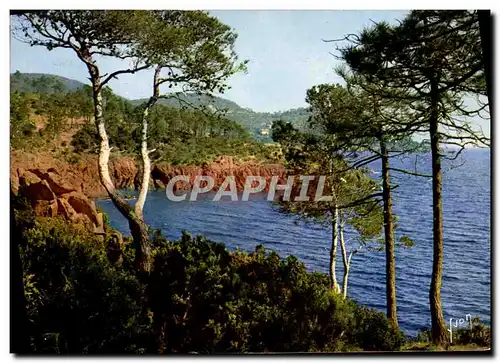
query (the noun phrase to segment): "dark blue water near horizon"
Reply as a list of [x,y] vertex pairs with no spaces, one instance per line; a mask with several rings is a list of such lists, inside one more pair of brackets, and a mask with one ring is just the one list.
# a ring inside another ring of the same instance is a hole
[[[479,318],[490,325],[491,268],[491,234],[490,149],[471,149],[466,151],[455,161],[444,161],[443,176],[444,262],[442,295],[444,320],[465,318],[466,313]],[[232,202],[224,198],[219,202],[212,202],[213,193],[193,202],[172,202],[167,199],[164,191],[151,191],[148,196],[144,213],[146,222],[155,228],[162,229],[169,239],[178,239],[184,229],[194,235],[202,234],[214,241],[224,242],[230,251],[236,249],[254,250],[258,244],[277,251],[282,257],[293,254],[305,263],[308,269],[327,273],[328,269],[331,228],[299,222],[293,216],[280,213],[268,202],[262,198],[252,198],[247,202]],[[432,269],[432,184],[430,179],[392,172],[392,182],[400,186],[394,190],[394,212],[398,217],[396,239],[405,234],[416,242],[412,248],[400,248],[396,250],[397,271],[397,305],[400,327],[408,334],[415,335],[419,329],[430,327],[430,317],[428,293]],[[353,257],[349,279],[348,296],[358,302],[385,312],[385,251],[357,254]],[[111,225],[124,233],[128,233],[128,225],[109,200],[100,200],[97,205],[110,216]],[[430,173],[430,154],[417,154],[416,164],[418,172]],[[393,159],[392,167],[415,169],[415,156],[403,159]],[[368,167],[374,170],[374,178],[379,177],[379,166],[374,163]],[[342,279],[342,267],[338,264],[338,279]]]

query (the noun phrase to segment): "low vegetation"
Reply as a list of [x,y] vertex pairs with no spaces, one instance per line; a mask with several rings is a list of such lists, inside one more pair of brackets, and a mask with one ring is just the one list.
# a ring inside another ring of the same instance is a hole
[[261,245],[252,253],[239,251],[231,252],[222,244],[184,234],[179,241],[169,241],[157,232],[152,239],[154,261],[151,273],[144,276],[133,265],[134,253],[131,241],[127,237],[121,245],[111,233],[104,237],[99,237],[59,219],[39,218],[28,225],[26,215],[17,221],[23,226],[25,238],[21,248],[30,332],[31,350],[38,353],[170,353],[338,351],[369,350],[397,350],[404,342],[403,332],[391,328],[384,314],[343,299],[329,288],[328,275],[307,272],[304,264],[292,256],[283,259],[275,252],[267,252]]
[[[470,327],[461,327],[453,331],[453,340],[447,348],[447,350],[456,351],[467,351],[488,350],[491,346],[491,328],[481,323],[479,317],[474,317],[470,322]],[[432,343],[432,333],[430,329],[423,329],[418,332],[416,337],[407,341],[401,349],[404,350],[417,350],[436,351],[441,349]]]
[[[385,314],[344,299],[331,289],[328,276],[319,272],[308,273],[303,263],[293,256],[283,258],[259,245],[254,252],[228,251],[224,244],[216,243],[199,236],[193,237],[186,233],[177,241],[169,241],[158,232],[154,233],[153,243],[154,267],[149,275],[140,274],[134,267],[134,249],[128,237],[122,244],[116,243],[115,232],[99,238],[76,225],[54,218],[39,218],[26,226],[24,241],[20,249],[24,270],[24,280],[30,331],[31,352],[40,353],[133,353],[137,354],[154,353],[277,352],[327,352],[415,350],[436,350],[430,341],[429,331],[424,331],[415,339],[409,339],[398,329],[391,327]],[[456,340],[449,350],[463,349],[477,350],[491,345],[490,329],[475,320],[472,329],[460,329],[455,332]],[[26,223],[25,213],[19,223]]]

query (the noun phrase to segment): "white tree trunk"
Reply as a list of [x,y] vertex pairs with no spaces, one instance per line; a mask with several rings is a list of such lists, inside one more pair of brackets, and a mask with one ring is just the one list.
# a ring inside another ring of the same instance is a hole
[[354,254],[358,253],[362,248],[362,246],[355,250],[351,251],[347,257],[347,252],[346,243],[344,239],[344,234],[343,232],[345,224],[342,220],[340,217],[339,230],[340,242],[341,248],[344,268],[343,285],[342,293],[345,300],[347,298],[348,282],[351,260]]
[[88,68],[92,84],[94,107],[94,116],[100,141],[98,168],[101,182],[115,206],[128,221],[130,229],[136,248],[136,263],[140,270],[148,272],[151,267],[151,252],[149,239],[148,228],[144,221],[136,216],[131,207],[115,188],[114,184],[110,176],[108,166],[111,150],[107,133],[103,112],[103,106],[101,77],[98,69],[87,50],[86,54],[79,53],[80,57],[84,60]]
[[113,183],[110,177],[109,172],[108,165],[110,154],[109,140],[107,134],[103,115],[102,94],[99,90],[95,96],[96,105],[95,103],[95,118],[97,125],[98,131],[100,138],[99,161],[99,175],[102,183],[110,196],[115,194],[115,188]]
[[94,115],[100,139],[99,157],[98,164],[98,169],[100,180],[114,204],[123,216],[124,215],[129,220],[131,209],[126,200],[119,195],[110,176],[108,164],[111,150],[105,124],[103,113],[103,104],[101,91],[97,85],[94,85],[94,91],[95,113]]
[[335,204],[333,216],[332,231],[332,237],[330,253],[330,276],[332,287],[335,292],[340,293],[340,287],[337,281],[336,272],[336,264],[338,244],[338,219],[339,217],[338,208]]
[[352,254],[351,253],[348,259],[347,254],[346,248],[343,231],[344,227],[344,222],[341,221],[339,224],[339,229],[340,243],[341,249],[344,268],[343,285],[342,291],[344,300],[347,296],[348,278],[350,266],[350,260],[352,256]]
[[141,147],[141,154],[143,165],[143,172],[139,195],[134,207],[136,216],[143,221],[143,211],[148,191],[151,169],[151,164],[149,156],[150,151],[148,151],[148,129],[149,123],[148,121],[149,113],[151,109],[157,101],[159,97],[160,77],[162,66],[157,66],[155,70],[153,82],[153,93],[144,109],[142,117]]
[[151,170],[151,166],[148,149],[147,138],[148,129],[148,125],[149,105],[143,110],[142,121],[142,134],[141,149],[141,153],[143,164],[143,171],[139,194],[138,198],[134,207],[137,218],[143,219],[143,210],[148,190]]

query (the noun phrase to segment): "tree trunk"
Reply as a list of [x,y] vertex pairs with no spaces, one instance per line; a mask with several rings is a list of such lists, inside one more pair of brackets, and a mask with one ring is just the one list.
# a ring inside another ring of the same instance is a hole
[[136,247],[136,263],[141,269],[141,271],[148,272],[151,265],[151,256],[148,227],[141,219],[136,216],[134,211],[127,202],[118,192],[115,188],[110,176],[108,167],[110,152],[109,140],[107,135],[103,113],[103,108],[102,91],[100,81],[99,69],[89,61],[87,64],[91,76],[94,106],[94,115],[100,141],[98,167],[100,180],[113,203],[123,216],[128,220],[132,236]]
[[136,216],[143,221],[143,210],[148,190],[151,171],[151,164],[149,156],[148,143],[148,128],[149,124],[148,119],[150,111],[158,99],[159,93],[161,66],[157,66],[155,70],[153,84],[153,94],[150,98],[143,112],[142,119],[141,151],[141,155],[143,163],[142,173],[142,178],[139,195],[134,207]]
[[350,266],[350,262],[352,255],[350,253],[349,258],[347,258],[347,252],[345,244],[344,235],[343,236],[344,223],[341,221],[339,224],[339,229],[340,243],[341,249],[344,268],[343,283],[343,287],[342,291],[343,295],[343,298],[346,299],[347,295],[348,282],[348,278]]
[[338,293],[340,292],[340,288],[337,281],[336,274],[336,264],[338,244],[338,221],[339,215],[337,205],[332,212],[333,216],[332,231],[332,237],[330,253],[330,262],[329,266],[330,272],[330,277],[331,287],[334,291]]
[[142,134],[141,151],[141,155],[143,163],[142,168],[142,178],[139,195],[134,207],[136,216],[143,220],[143,210],[148,191],[150,175],[151,171],[151,164],[150,162],[147,141],[148,123],[147,119],[149,112],[149,107],[146,107],[143,112],[142,121]]
[[127,219],[128,219],[130,229],[135,246],[136,254],[135,262],[138,269],[143,272],[147,272],[151,271],[152,264],[151,247],[148,227],[143,220],[137,217],[132,213],[131,213]]
[[483,62],[487,88],[488,106],[489,104],[490,115],[493,116],[492,95],[492,61],[493,55],[492,51],[493,47],[492,38],[492,21],[491,10],[477,10],[479,23]]
[[442,179],[439,129],[438,131],[439,119],[437,84],[435,81],[431,83],[431,114],[429,119],[432,159],[432,173],[433,177],[432,181],[433,197],[433,263],[432,276],[429,295],[432,326],[432,339],[434,344],[441,346],[448,344],[448,336],[443,316],[441,300],[441,295],[443,260],[443,230],[442,207]]
[[390,322],[394,327],[398,327],[396,296],[396,270],[395,247],[395,242],[393,225],[392,204],[392,200],[390,186],[389,155],[386,146],[385,141],[382,136],[380,139],[380,145],[382,164],[383,194],[384,226],[386,259],[386,293],[387,315]]

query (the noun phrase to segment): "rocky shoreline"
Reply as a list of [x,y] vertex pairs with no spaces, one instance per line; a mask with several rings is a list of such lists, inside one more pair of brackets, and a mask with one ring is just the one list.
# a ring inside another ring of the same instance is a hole
[[[33,154],[17,150],[11,150],[10,179],[12,191],[16,194],[20,192],[26,196],[31,203],[37,215],[44,216],[61,216],[70,221],[83,224],[96,233],[103,233],[104,229],[102,213],[98,212],[95,203],[92,199],[107,197],[107,193],[99,180],[97,156],[92,155],[82,156],[78,162],[72,163],[62,160],[49,153]],[[254,162],[235,163],[231,157],[220,157],[214,162],[200,166],[192,165],[180,166],[161,163],[152,166],[151,173],[150,188],[163,189],[174,176],[187,175],[192,183],[196,176],[203,175],[212,177],[215,181],[215,188],[219,187],[229,175],[234,176],[238,190],[243,190],[247,176],[251,175],[264,177],[268,181],[273,176],[278,176],[281,183],[285,181],[285,168],[279,164],[265,164]],[[125,156],[111,157],[109,165],[110,173],[116,188],[121,189],[137,189],[140,183],[142,171],[138,162],[133,158]],[[174,191],[189,188],[184,182],[177,182],[174,186]]]

